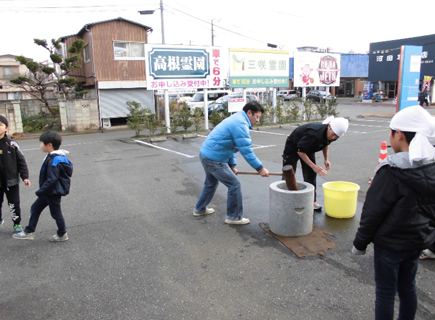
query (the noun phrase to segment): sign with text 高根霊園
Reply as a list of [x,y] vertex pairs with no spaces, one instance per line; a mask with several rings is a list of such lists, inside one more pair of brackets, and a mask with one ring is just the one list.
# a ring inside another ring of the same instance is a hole
[[221,88],[225,86],[227,63],[227,55],[218,47],[197,47],[185,46],[163,45],[145,45],[145,53],[146,71],[147,87],[149,90],[174,89],[182,89]]
[[288,87],[289,83],[289,55],[288,51],[267,50],[241,49],[229,48],[229,61],[230,65],[229,74],[229,84],[231,88],[273,87]]

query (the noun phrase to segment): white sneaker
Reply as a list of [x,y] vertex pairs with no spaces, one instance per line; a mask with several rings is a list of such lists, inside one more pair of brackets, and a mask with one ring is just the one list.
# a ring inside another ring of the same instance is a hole
[[206,210],[203,210],[205,211],[199,213],[195,212],[195,210],[193,211],[193,215],[196,217],[212,214],[216,211],[212,208],[206,208]]
[[21,233],[15,233],[11,236],[15,239],[21,239],[30,240],[34,240],[34,233],[27,233],[23,231],[19,232]]
[[232,220],[226,219],[225,222],[226,224],[235,225],[245,225],[250,223],[250,220],[247,218],[240,217],[239,220]]
[[62,237],[60,237],[56,234],[51,237],[50,237],[49,241],[54,242],[63,242],[69,240],[69,238],[66,232]]
[[426,259],[435,259],[435,253],[434,253],[430,250],[429,249],[425,249],[424,251],[423,249],[421,256],[420,254],[420,258],[421,260]]

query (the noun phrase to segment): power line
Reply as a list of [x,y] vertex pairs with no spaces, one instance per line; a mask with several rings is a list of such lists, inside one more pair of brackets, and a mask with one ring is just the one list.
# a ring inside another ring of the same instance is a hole
[[[230,33],[236,34],[236,35],[250,39],[258,42],[265,43],[267,42],[262,40],[261,40],[250,37],[239,33],[222,27],[217,25],[214,25],[214,27],[221,29]],[[165,5],[165,7],[169,7],[174,10],[191,17],[207,24],[210,24],[210,22],[204,20],[192,15],[175,8],[171,6]]]
[[[117,11],[125,11],[128,9],[123,9],[119,10],[114,8],[136,7],[143,6],[143,4],[118,4],[114,5],[95,5],[73,6],[28,6],[22,7],[18,6],[10,7],[0,7],[0,11],[25,11],[54,10],[60,10],[58,11],[73,9],[90,9],[95,8],[99,9],[102,8],[106,8],[108,9],[103,11],[108,11],[112,10]],[[152,6],[157,6],[157,3],[146,4]],[[9,1],[16,1],[14,0],[0,0],[0,2]]]
[[[238,29],[242,31],[254,34],[259,31],[258,30],[254,31],[248,30],[243,28],[238,25],[233,24],[226,22],[225,23],[225,24]],[[179,6],[182,7],[188,10],[194,11],[196,9],[193,9],[178,2],[174,2]],[[209,20],[214,20],[214,21],[218,20],[220,21],[222,17],[218,18],[214,15],[215,16],[205,15]],[[234,31],[226,29],[215,24],[213,25],[219,28],[223,29],[232,33],[238,33]],[[237,5],[242,6],[244,10],[248,9],[244,6],[237,3],[231,3]],[[210,24],[210,22],[205,21],[205,23]],[[248,37],[250,36],[242,35],[244,37]],[[261,40],[254,39],[254,40],[259,41]],[[224,1],[220,0],[222,1],[220,2],[226,2]],[[260,41],[263,42],[267,42],[265,41]],[[183,13],[185,12],[179,11]]]

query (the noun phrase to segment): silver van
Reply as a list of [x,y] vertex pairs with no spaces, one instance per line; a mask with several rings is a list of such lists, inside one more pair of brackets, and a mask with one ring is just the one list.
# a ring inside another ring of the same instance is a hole
[[279,97],[283,98],[283,100],[287,101],[293,99],[297,99],[299,97],[296,91],[294,90],[282,90],[277,92],[277,97]]
[[[189,110],[193,113],[198,107],[202,109],[204,108],[204,93],[202,90],[201,92],[196,92],[192,99],[188,102],[187,103]],[[208,90],[207,92],[207,96],[208,104],[215,102],[218,98],[222,97],[231,93],[231,91],[227,90]]]

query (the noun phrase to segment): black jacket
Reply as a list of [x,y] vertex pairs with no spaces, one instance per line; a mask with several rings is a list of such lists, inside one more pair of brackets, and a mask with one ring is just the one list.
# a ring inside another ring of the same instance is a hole
[[66,154],[69,152],[62,150],[58,150],[47,155],[42,165],[39,178],[39,189],[35,192],[38,197],[53,195],[62,196],[69,194],[71,182],[71,178],[73,171],[73,164],[67,159]]
[[296,128],[287,139],[286,142],[283,156],[289,156],[298,152],[303,152],[307,154],[313,154],[324,149],[328,145],[332,142],[327,139],[327,132],[328,124],[323,124],[319,122],[315,122],[306,124],[305,124]]
[[0,187],[9,187],[14,186],[19,184],[19,177],[24,180],[29,178],[29,173],[27,165],[24,156],[16,142],[5,135],[4,138],[0,139],[0,168],[1,172]]
[[[435,239],[435,162],[416,167],[402,168],[387,164],[382,166],[376,174],[368,191],[362,212],[360,224],[353,245],[359,250],[365,250],[371,241],[378,246],[388,250],[397,251],[416,251],[426,249]],[[403,152],[406,157],[408,153]],[[404,156],[398,154],[394,156]]]

